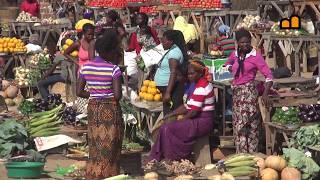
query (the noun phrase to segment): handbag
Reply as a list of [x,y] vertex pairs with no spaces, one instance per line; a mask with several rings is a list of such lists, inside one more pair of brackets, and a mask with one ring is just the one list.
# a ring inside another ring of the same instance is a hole
[[160,67],[163,60],[165,56],[169,53],[172,48],[170,48],[162,57],[158,63],[151,66],[150,67],[149,73],[147,77],[148,80],[154,80],[154,77],[156,73],[158,68]]

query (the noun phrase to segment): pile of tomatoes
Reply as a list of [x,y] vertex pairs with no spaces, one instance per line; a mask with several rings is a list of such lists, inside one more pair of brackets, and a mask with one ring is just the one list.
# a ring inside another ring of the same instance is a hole
[[140,10],[138,10],[142,13],[151,14],[160,12],[157,10],[157,6],[150,6],[148,7],[140,7]]

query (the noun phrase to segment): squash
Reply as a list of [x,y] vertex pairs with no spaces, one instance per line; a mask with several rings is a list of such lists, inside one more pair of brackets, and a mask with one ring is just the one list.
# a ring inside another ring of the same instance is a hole
[[273,156],[268,156],[265,161],[265,164],[267,168],[271,168],[280,172],[286,167],[286,163],[285,159],[281,158],[283,157],[277,156],[271,155]]
[[20,95],[17,96],[17,97],[12,100],[14,101],[16,105],[20,105],[22,103],[23,99],[24,98]]
[[15,98],[17,96],[18,92],[19,89],[15,86],[10,86],[5,90],[7,91],[5,91],[9,99],[10,98]]
[[278,172],[273,169],[269,168],[265,168],[267,169],[263,169],[261,172],[261,180],[279,180],[279,177]]
[[10,86],[10,82],[6,80],[2,80],[2,90],[4,91],[5,90]]
[[260,173],[264,168],[265,170],[265,160],[264,159],[259,157],[255,157],[254,160],[255,160],[257,165],[259,168]]
[[0,91],[0,95],[4,98],[7,98],[7,95],[5,91]]
[[5,102],[8,106],[14,106],[15,104],[13,100],[9,98],[7,98],[6,97]]
[[295,168],[289,167],[287,167],[283,169],[281,173],[281,180],[301,180],[301,175],[300,171]]

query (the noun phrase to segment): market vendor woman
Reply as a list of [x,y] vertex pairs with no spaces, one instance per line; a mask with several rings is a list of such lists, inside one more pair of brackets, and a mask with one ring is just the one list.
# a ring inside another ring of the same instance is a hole
[[268,99],[268,93],[273,84],[272,79],[273,79],[271,71],[260,53],[255,50],[251,45],[251,33],[244,29],[241,29],[236,32],[236,40],[239,48],[231,54],[225,65],[232,73],[234,77],[232,84],[233,98],[233,125],[235,132],[236,153],[245,152],[253,153],[258,151],[258,142],[259,134],[258,130],[260,117],[259,115],[258,102],[258,93],[257,88],[254,82],[258,70],[266,77],[264,94],[262,96],[262,101],[265,106],[269,106]]
[[[95,49],[99,56],[84,65],[80,72],[79,81],[77,88],[77,96],[84,98],[89,98],[88,108],[88,133],[89,159],[86,166],[86,180],[100,180],[112,176],[119,175],[120,171],[119,163],[124,130],[124,123],[120,106],[119,101],[122,97],[121,82],[122,78],[122,74],[119,68],[115,63],[116,59],[121,51],[119,48],[119,39],[115,30],[107,29],[102,37],[98,38],[95,44]],[[85,90],[86,83],[88,86],[88,90]]]
[[214,90],[213,86],[209,81],[211,78],[207,67],[201,61],[191,61],[188,66],[188,78],[191,83],[195,83],[195,87],[189,90],[188,99],[186,104],[182,105],[171,113],[165,116],[164,119],[175,117],[179,115],[183,115],[182,119],[167,123],[161,126],[159,132],[157,139],[151,150],[149,160],[154,160],[161,161],[162,159],[171,160],[177,160],[189,158],[191,154],[193,145],[196,139],[206,135],[212,130],[213,122],[214,100]]
[[25,0],[21,3],[20,8],[21,13],[23,11],[28,13],[35,17],[38,17],[39,16],[40,6],[37,0]]

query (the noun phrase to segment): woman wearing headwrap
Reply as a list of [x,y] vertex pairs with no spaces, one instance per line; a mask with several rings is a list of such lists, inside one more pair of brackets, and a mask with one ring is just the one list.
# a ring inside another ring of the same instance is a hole
[[161,161],[162,159],[173,160],[178,160],[190,157],[192,151],[192,147],[196,139],[206,135],[212,130],[213,124],[214,99],[215,101],[213,85],[209,82],[211,79],[208,69],[201,61],[190,61],[188,68],[188,78],[191,83],[195,83],[194,88],[189,90],[188,96],[186,104],[182,105],[171,113],[164,117],[165,120],[172,117],[183,116],[182,119],[167,123],[161,126],[155,143],[152,148],[150,155],[149,160],[154,160]]
[[258,93],[257,88],[254,82],[258,70],[266,77],[265,88],[262,97],[262,101],[265,106],[269,107],[268,95],[269,91],[272,86],[272,81],[273,77],[271,71],[260,53],[255,50],[251,45],[251,33],[244,29],[241,29],[236,32],[236,38],[238,46],[238,49],[231,54],[225,65],[232,73],[234,77],[232,84],[233,98],[233,124],[235,137],[235,141],[237,153],[243,152],[250,153],[258,152],[258,140],[259,134],[258,130],[259,124]]
[[230,27],[226,25],[220,25],[218,29],[218,33],[219,37],[218,37],[215,45],[213,45],[212,50],[218,50],[222,51],[223,55],[225,56],[229,56],[235,49],[235,40],[231,37],[230,36]]
[[127,51],[136,51],[137,54],[140,54],[140,51],[145,47],[150,45],[150,44],[154,46],[160,44],[160,40],[159,40],[157,32],[152,27],[148,26],[148,16],[144,13],[139,13],[136,17],[136,22],[138,26],[137,31],[132,33],[130,38],[129,47]]

